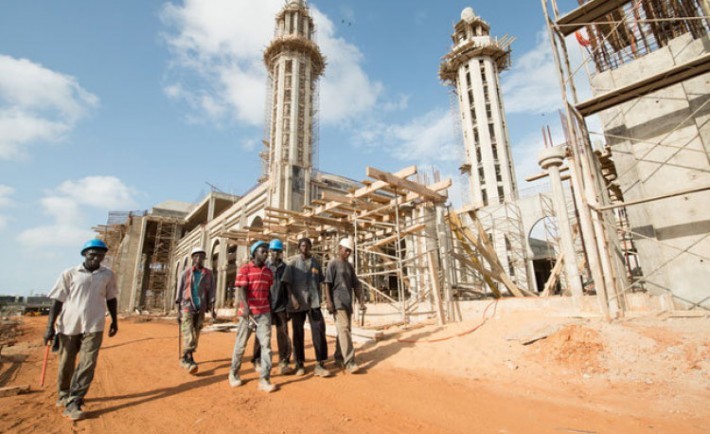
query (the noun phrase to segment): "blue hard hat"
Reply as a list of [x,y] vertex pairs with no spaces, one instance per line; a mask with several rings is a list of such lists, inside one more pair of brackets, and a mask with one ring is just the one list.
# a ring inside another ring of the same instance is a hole
[[105,243],[105,242],[99,239],[94,239],[87,241],[83,246],[81,251],[81,255],[84,255],[85,251],[92,248],[97,249],[101,249],[105,251],[108,251],[108,247]]
[[253,256],[258,247],[263,246],[267,247],[268,249],[268,245],[265,241],[261,241],[261,240],[253,243],[250,248],[250,253],[253,258]]
[[269,248],[270,250],[274,250],[283,251],[283,244],[281,240],[279,239],[272,239],[269,244]]

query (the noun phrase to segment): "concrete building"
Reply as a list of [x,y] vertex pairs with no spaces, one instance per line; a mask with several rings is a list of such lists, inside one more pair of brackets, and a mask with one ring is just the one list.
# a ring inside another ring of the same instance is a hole
[[[709,309],[710,293],[707,283],[710,278],[710,228],[707,217],[710,213],[709,101],[710,57],[708,53],[710,24],[708,2],[701,0],[671,2],[663,0],[589,0],[564,15],[560,15],[556,0],[545,0],[543,5],[560,79],[567,120],[567,129],[573,137],[569,160],[575,189],[589,261],[597,291],[614,316],[614,309],[623,309],[631,293],[641,291],[670,296],[676,308]],[[585,101],[579,101],[575,74],[569,66],[568,41],[576,40],[588,54],[593,70],[590,79],[593,97]],[[603,131],[592,132],[605,135],[606,147],[594,146],[587,131],[586,120],[596,114],[602,119]]]

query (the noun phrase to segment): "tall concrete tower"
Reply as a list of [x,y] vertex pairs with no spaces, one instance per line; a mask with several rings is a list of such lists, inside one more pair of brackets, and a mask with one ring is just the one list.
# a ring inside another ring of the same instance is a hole
[[476,16],[472,8],[468,7],[461,12],[461,19],[454,27],[452,50],[444,56],[440,67],[439,76],[446,83],[454,87],[459,99],[459,111],[465,148],[465,160],[460,169],[469,179],[470,202],[465,204],[477,207],[483,207],[517,199],[518,195],[510,149],[507,129],[499,83],[499,72],[510,66],[510,45],[512,38],[505,36],[499,40],[491,37],[489,33],[490,27],[481,17]]
[[314,25],[305,0],[289,0],[276,17],[275,37],[264,52],[264,60],[270,79],[267,105],[270,119],[266,148],[262,155],[265,160],[264,175],[262,179],[270,179],[269,202],[271,206],[292,210],[299,210],[310,202],[311,186],[311,173],[313,168],[315,107],[317,103],[317,81],[324,71],[325,60],[314,40]]

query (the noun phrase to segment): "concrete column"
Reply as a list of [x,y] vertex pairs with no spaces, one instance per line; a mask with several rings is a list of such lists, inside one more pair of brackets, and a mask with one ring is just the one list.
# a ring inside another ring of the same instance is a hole
[[578,310],[581,306],[581,301],[583,294],[583,290],[580,275],[577,266],[571,227],[567,210],[559,169],[564,160],[566,153],[564,147],[553,147],[544,149],[539,154],[539,163],[543,170],[546,170],[549,174],[555,211],[558,221],[558,226],[560,233],[560,244],[563,255],[564,266],[568,284],[570,287],[574,304]]

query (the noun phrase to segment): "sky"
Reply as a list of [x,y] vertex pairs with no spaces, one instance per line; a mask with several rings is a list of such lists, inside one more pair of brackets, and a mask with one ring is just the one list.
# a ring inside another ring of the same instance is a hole
[[[0,1],[0,261],[11,266],[0,274],[0,294],[48,293],[62,269],[81,263],[80,246],[94,235],[91,227],[105,223],[109,211],[146,210],[167,199],[196,203],[214,186],[227,193],[240,194],[254,185],[261,172],[259,155],[264,137],[266,74],[261,55],[274,34],[274,18],[285,0],[124,0]],[[463,159],[462,137],[452,122],[451,90],[437,79],[440,60],[451,48],[451,34],[463,8],[470,6],[490,25],[492,36],[513,35],[512,67],[500,75],[518,185],[523,193],[530,187],[523,179],[539,172],[536,155],[542,147],[541,127],[549,125],[556,139],[562,140],[558,113],[562,99],[539,0],[497,2],[445,1],[314,0],[308,3],[317,26],[317,40],[328,62],[320,86],[318,169],[362,181],[367,165],[392,172],[416,163],[422,171],[436,170],[455,183],[449,194],[453,203],[463,202],[467,193],[457,169]],[[557,1],[563,13],[572,9],[576,1]]]

